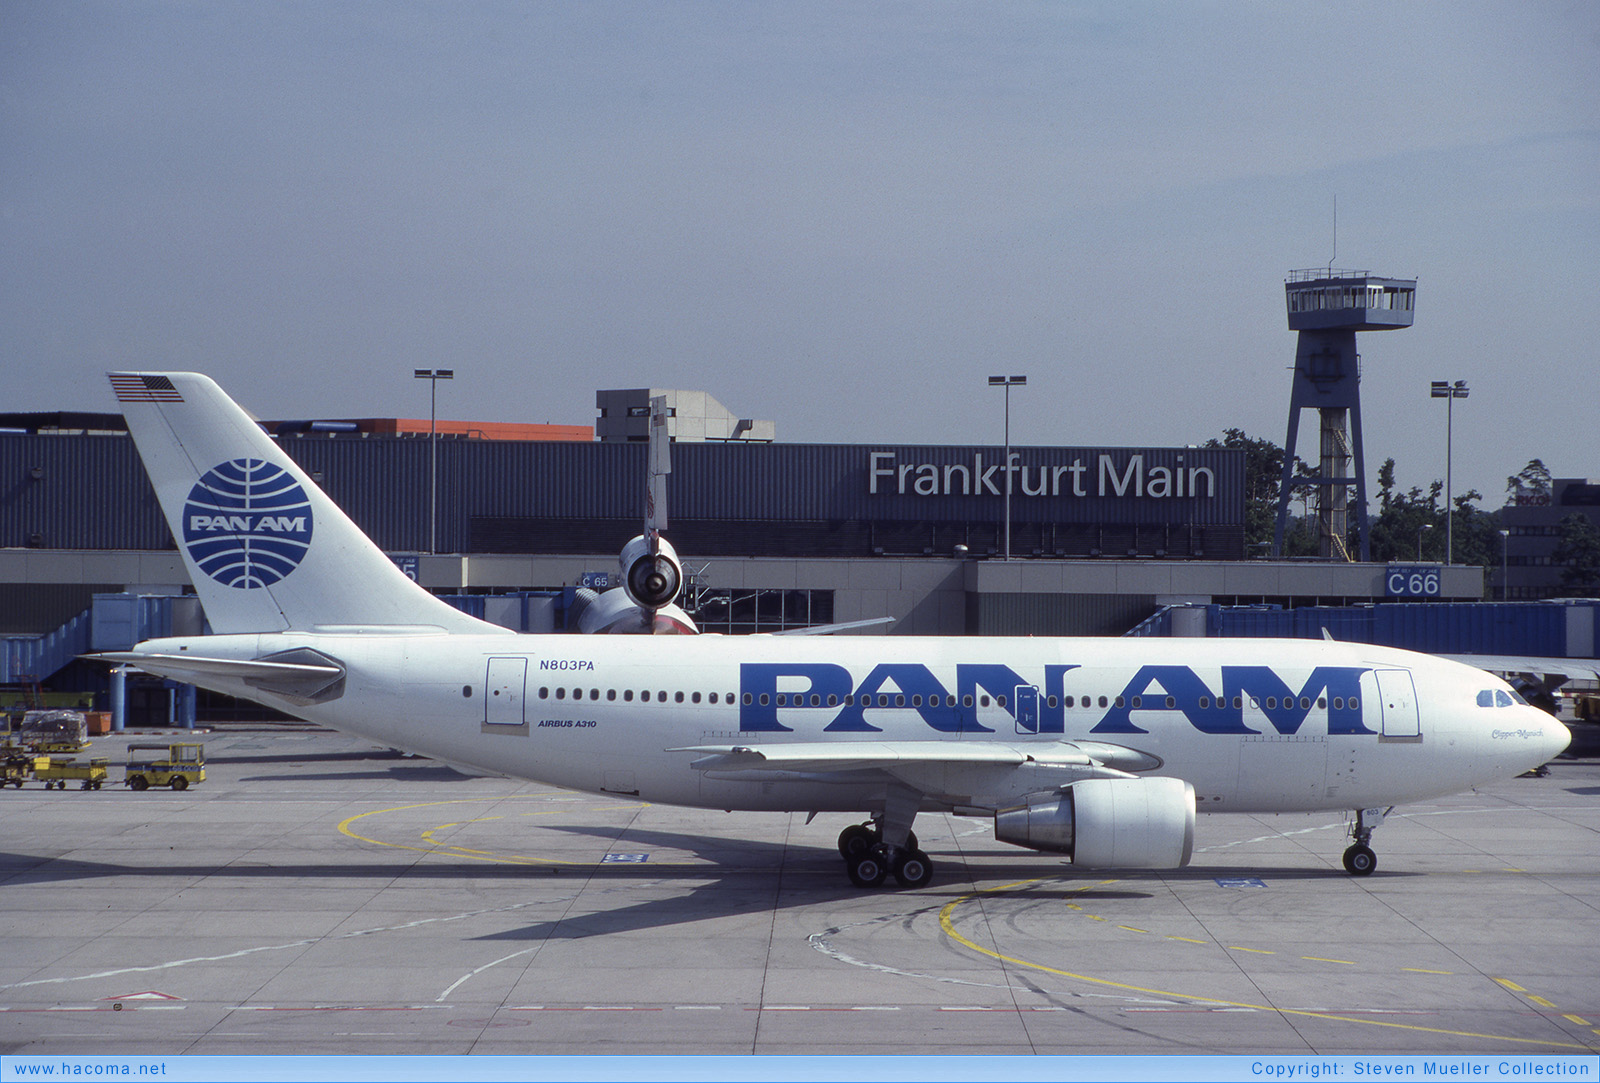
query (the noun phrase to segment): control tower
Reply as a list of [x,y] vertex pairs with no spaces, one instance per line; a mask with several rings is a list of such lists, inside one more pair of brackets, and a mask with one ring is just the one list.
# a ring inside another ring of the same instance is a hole
[[[1356,332],[1407,328],[1412,326],[1416,281],[1374,277],[1370,272],[1321,268],[1291,271],[1285,283],[1289,329],[1299,333],[1272,554],[1282,555],[1289,504],[1295,487],[1310,486],[1314,488],[1320,557],[1353,560],[1347,548],[1349,489],[1354,486],[1360,561],[1370,560],[1370,552],[1359,393],[1359,357],[1356,345]],[[1320,460],[1315,472],[1296,478],[1292,475],[1301,410],[1317,409],[1320,416]]]

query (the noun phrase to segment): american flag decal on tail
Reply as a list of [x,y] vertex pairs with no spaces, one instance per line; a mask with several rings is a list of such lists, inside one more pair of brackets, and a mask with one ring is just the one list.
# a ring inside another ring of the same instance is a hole
[[109,378],[119,402],[159,402],[180,403],[185,401],[167,376],[159,375],[110,374]]

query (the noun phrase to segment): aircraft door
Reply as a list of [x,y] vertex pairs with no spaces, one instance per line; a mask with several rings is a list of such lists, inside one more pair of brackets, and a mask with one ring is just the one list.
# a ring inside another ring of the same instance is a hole
[[1039,731],[1040,715],[1039,690],[1036,686],[1019,685],[1014,688],[1015,722],[1015,732],[1033,734]]
[[526,721],[524,710],[525,686],[528,659],[524,657],[492,657],[488,659],[484,693],[484,727],[503,733],[513,726],[525,733]]
[[1375,671],[1381,716],[1381,739],[1393,741],[1421,741],[1420,722],[1413,681],[1408,670],[1380,670]]

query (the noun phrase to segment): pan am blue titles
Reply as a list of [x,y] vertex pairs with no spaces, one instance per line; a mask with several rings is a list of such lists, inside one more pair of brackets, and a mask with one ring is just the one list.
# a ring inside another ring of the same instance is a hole
[[1360,644],[1290,640],[759,636],[702,636],[675,602],[683,574],[665,537],[668,459],[664,409],[657,403],[644,532],[623,549],[620,588],[584,595],[579,627],[591,633],[647,632],[646,641],[609,635],[520,635],[466,616],[412,583],[212,380],[191,373],[115,373],[110,378],[215,635],[152,640],[102,658],[247,699],[421,755],[572,789],[706,809],[865,814],[837,839],[849,878],[859,886],[927,884],[934,872],[912,829],[919,811],[991,817],[996,838],[1096,869],[1181,868],[1192,856],[1196,812],[1355,811],[1345,868],[1360,876],[1375,869],[1370,833],[1394,805],[1460,791],[1520,773],[1555,756],[1569,741],[1566,729],[1485,671],[1426,655]]

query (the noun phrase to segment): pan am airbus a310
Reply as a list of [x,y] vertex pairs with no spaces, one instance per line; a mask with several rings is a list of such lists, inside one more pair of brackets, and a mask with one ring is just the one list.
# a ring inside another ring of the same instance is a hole
[[[622,587],[590,599],[588,628],[655,635],[518,634],[463,614],[411,582],[212,379],[193,373],[115,373],[109,378],[215,634],[151,640],[101,658],[229,694],[424,756],[570,789],[706,809],[866,814],[837,840],[849,878],[860,887],[927,885],[934,868],[912,831],[919,811],[991,817],[996,838],[1096,869],[1172,869],[1189,863],[1197,813],[1355,812],[1344,867],[1359,876],[1375,869],[1370,833],[1393,806],[1465,790],[1539,766],[1567,746],[1567,729],[1484,670],[1422,654],[1361,644],[1311,640],[753,636],[690,635],[694,623],[674,603],[682,572],[653,512],[623,554]],[[652,468],[652,510],[665,469]]]

